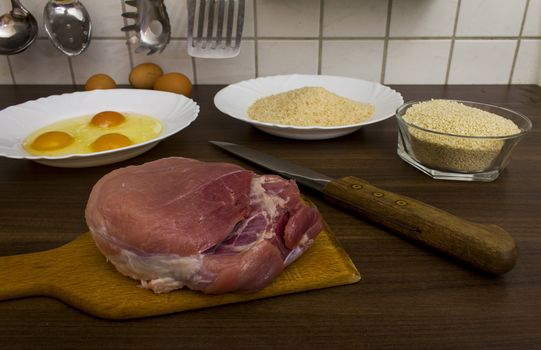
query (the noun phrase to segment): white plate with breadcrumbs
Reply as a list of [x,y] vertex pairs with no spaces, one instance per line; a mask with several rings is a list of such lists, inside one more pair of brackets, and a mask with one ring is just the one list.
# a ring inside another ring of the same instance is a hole
[[[401,94],[390,88],[379,83],[345,77],[318,75],[305,75],[293,74],[258,78],[244,81],[230,85],[219,91],[214,98],[214,103],[220,111],[236,119],[246,122],[263,131],[273,135],[292,139],[307,140],[320,140],[338,137],[354,132],[364,126],[382,121],[394,115],[397,108],[401,106],[404,102]],[[355,124],[336,126],[296,126],[270,123],[253,120],[248,116],[247,111],[252,104],[257,100],[264,97],[308,86],[322,87],[335,94],[363,103],[371,103],[375,108],[374,114],[368,119],[362,122]]]
[[[103,165],[122,161],[136,156],[154,147],[157,143],[187,127],[197,118],[199,111],[199,106],[192,100],[184,96],[167,92],[148,90],[122,89],[111,89],[69,93],[42,98],[9,107],[0,111],[0,156],[17,159],[27,159],[51,166],[71,168],[79,168]],[[121,148],[92,153],[76,154],[70,154],[59,156],[38,156],[29,154],[23,147],[23,142],[29,134],[45,126],[70,118],[96,114],[102,111],[117,111],[123,113],[134,113],[152,117],[160,121],[163,127],[161,133],[155,138],[144,142]]]

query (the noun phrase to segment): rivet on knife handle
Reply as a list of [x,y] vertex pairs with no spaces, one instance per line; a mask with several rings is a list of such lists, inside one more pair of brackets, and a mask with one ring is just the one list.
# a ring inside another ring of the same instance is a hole
[[517,257],[517,249],[514,239],[503,229],[495,225],[481,225],[457,217],[449,213],[416,200],[380,189],[356,177],[346,177],[341,179],[331,181],[324,189],[324,193],[336,202],[366,217],[395,231],[408,238],[429,246],[472,265],[484,271],[498,275],[509,271],[514,267]]

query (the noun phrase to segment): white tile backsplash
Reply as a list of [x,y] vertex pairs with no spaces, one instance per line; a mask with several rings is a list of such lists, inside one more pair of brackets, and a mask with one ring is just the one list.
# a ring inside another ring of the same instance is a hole
[[44,8],[47,2],[47,1],[32,0],[28,1],[24,1],[23,4],[26,9],[34,16],[37,22],[38,26],[38,37],[44,38],[48,38],[48,37],[43,25],[43,16]]
[[519,34],[526,3],[526,0],[462,0],[459,15],[456,36],[516,36]]
[[11,6],[9,2],[5,1],[1,1],[3,2],[0,2],[0,14],[3,14],[9,12],[11,10]]
[[197,73],[197,82],[200,84],[228,84],[248,79],[255,78],[255,46],[253,40],[243,40],[241,47],[241,51],[238,57],[226,59],[205,59],[197,58],[195,61]]
[[[119,30],[125,24],[121,14],[123,10],[134,11],[133,7],[124,4],[122,0],[83,0],[93,20],[93,39],[89,49],[82,54],[69,60],[52,46],[43,28],[43,8],[48,0],[23,0],[24,4],[39,22],[39,39],[26,51],[8,58],[0,56],[0,84],[82,84],[90,74],[105,73],[112,75],[119,84],[127,83],[128,74],[133,65],[143,62],[156,62],[166,71],[181,71],[198,84],[224,84],[258,76],[288,73],[333,74],[389,83],[418,84],[474,84],[541,83],[540,69],[541,61],[541,0],[246,0],[243,48],[239,57],[225,60],[193,59],[186,54],[187,17],[186,0],[164,0],[172,25],[172,40],[162,54],[136,54],[126,46],[124,33]],[[0,2],[0,11],[4,13],[12,9],[8,0]]]
[[[185,0],[165,0],[164,2],[170,20],[171,26],[171,34],[172,38],[185,38],[187,35],[187,5]],[[126,7],[129,8],[129,6]]]
[[28,49],[21,53],[14,56],[10,59],[11,65],[15,78],[16,84],[72,84],[72,78],[68,58],[52,45],[48,39],[38,39]]
[[254,1],[256,0],[246,0],[245,3],[245,18],[243,26],[243,36],[246,37],[252,37],[255,35],[254,32]]
[[117,0],[94,0],[90,1],[83,1],[85,7],[90,15],[92,24],[92,34],[94,38],[104,37],[111,38],[125,38],[124,33],[120,30],[124,25],[123,19],[121,16],[122,10],[121,1]]
[[507,84],[510,74],[516,46],[516,40],[456,40],[449,75],[449,83],[454,84],[470,84],[473,80],[479,84]]
[[458,0],[432,0],[428,1],[410,0],[394,0],[392,8],[390,27],[390,37],[412,37],[435,36],[452,36],[454,27]]
[[385,79],[385,83],[390,84],[441,84],[445,83],[445,79],[448,60],[451,44],[451,40],[390,40],[388,46],[388,52],[386,64]]
[[317,40],[260,40],[258,43],[258,61],[259,75],[262,76],[297,73],[304,74],[317,74],[318,66],[318,55],[319,45]]
[[323,36],[330,37],[382,37],[385,35],[388,0],[369,0],[363,1],[341,0],[324,0],[323,32]]
[[257,33],[259,37],[319,37],[320,0],[256,0],[257,16]]
[[381,76],[384,40],[323,40],[322,55],[321,61],[322,65],[321,74],[332,75],[347,76],[372,81],[379,81]]
[[[97,73],[102,73],[107,74],[113,78],[117,84],[127,84],[131,66],[121,63],[129,61],[129,50],[127,44],[122,40],[93,40],[85,53],[85,54],[71,58],[74,75],[76,84],[85,84],[89,77]],[[103,65],[105,61],[108,65]]]
[[13,83],[13,81],[11,78],[11,74],[9,71],[9,65],[8,58],[6,57],[0,57],[0,84],[4,84],[9,85]]
[[0,84],[6,84],[8,85],[13,83],[11,75],[9,68],[9,65],[7,57],[0,57]]
[[541,40],[522,40],[520,45],[512,81],[513,84],[534,84],[538,83],[539,75],[541,72]]
[[523,35],[528,36],[541,36],[541,0],[530,0],[527,14],[524,27]]

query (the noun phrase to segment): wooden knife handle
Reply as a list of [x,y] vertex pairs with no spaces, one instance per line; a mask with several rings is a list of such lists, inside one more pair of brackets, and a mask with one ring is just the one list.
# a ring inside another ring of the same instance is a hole
[[495,225],[484,225],[471,222],[457,217],[447,212],[413,199],[380,189],[357,177],[346,177],[330,182],[326,187],[323,192],[334,201],[366,217],[395,231],[408,238],[434,248],[449,255],[457,258],[491,274],[499,275],[509,271],[514,267],[517,257],[517,250],[515,242],[511,235],[501,228]]

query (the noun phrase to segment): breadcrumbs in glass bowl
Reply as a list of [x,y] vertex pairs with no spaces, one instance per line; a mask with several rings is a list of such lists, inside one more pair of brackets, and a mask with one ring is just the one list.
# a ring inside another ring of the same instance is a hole
[[397,154],[405,161],[435,179],[474,181],[494,181],[509,162],[511,154],[515,146],[532,127],[531,121],[523,115],[508,109],[488,104],[466,101],[437,99],[433,100],[408,102],[397,109],[396,114],[399,129]]

